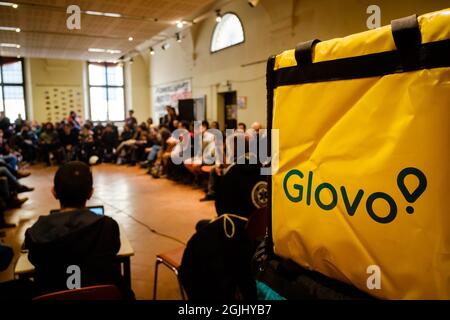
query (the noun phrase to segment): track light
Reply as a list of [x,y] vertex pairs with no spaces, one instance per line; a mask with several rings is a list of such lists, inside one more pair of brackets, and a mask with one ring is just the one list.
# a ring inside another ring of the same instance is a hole
[[248,0],[248,5],[249,3],[250,7],[256,7],[258,5],[259,1],[260,0]]
[[122,15],[118,13],[103,12],[95,11],[91,11],[89,10],[84,12],[89,15],[99,16],[102,16],[118,18],[122,17]]
[[155,55],[155,51],[154,51],[153,47],[150,47],[149,49],[150,55]]
[[180,42],[182,41],[180,33],[176,33],[176,40],[178,43],[182,43]]
[[8,27],[0,26],[0,31],[8,31],[17,32],[17,33],[21,32],[21,29],[16,27]]
[[18,8],[18,4],[14,3],[6,2],[0,2],[0,6],[12,7],[12,8],[16,9]]
[[216,22],[219,23],[223,20],[222,19],[220,8],[219,10],[216,10]]
[[184,25],[184,22],[182,21],[178,21],[177,20],[176,25],[178,29],[182,29]]
[[134,63],[134,58],[131,57],[129,61],[130,65]]
[[10,43],[0,43],[0,47],[11,48],[15,48],[19,49],[22,47],[18,44]]
[[170,44],[168,43],[166,43],[162,45],[161,48],[162,50],[166,50],[170,48]]
[[110,54],[117,54],[121,53],[121,50],[111,49],[107,49],[106,52]]
[[106,49],[96,48],[89,48],[88,50],[89,52],[98,53],[102,53],[106,52]]

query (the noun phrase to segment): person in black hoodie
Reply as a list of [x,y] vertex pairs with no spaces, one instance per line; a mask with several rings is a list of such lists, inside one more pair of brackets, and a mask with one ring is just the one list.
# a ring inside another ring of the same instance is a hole
[[78,140],[79,130],[75,128],[69,123],[65,123],[62,129],[59,134],[60,143],[63,148],[62,157],[66,161],[70,161],[75,160],[77,154]]
[[93,195],[93,178],[89,166],[81,162],[76,161],[67,163],[58,169],[54,178],[54,185],[52,192],[55,198],[59,200],[61,207],[60,211],[46,216],[41,216],[35,224],[25,232],[25,248],[29,250],[29,260],[35,267],[35,281],[39,294],[59,291],[68,289],[66,283],[69,276],[66,269],[73,264],[81,269],[81,287],[105,284],[116,284],[127,299],[132,297],[131,289],[126,287],[120,274],[120,269],[116,257],[120,247],[120,234],[117,222],[110,217],[95,215],[85,207],[87,201]]

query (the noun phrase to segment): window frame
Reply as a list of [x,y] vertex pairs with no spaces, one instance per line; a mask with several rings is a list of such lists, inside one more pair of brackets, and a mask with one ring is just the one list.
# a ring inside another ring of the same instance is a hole
[[[0,89],[2,92],[2,104],[3,110],[0,110],[6,113],[5,104],[5,92],[4,87],[22,87],[23,91],[23,95],[25,114],[22,115],[22,119],[28,120],[28,114],[27,93],[26,89],[25,68],[25,58],[6,57],[0,56],[0,74],[1,78]],[[22,76],[22,83],[5,83],[3,75],[3,65],[5,60],[13,61],[17,62],[21,62]],[[13,123],[16,119],[10,119]]]
[[[88,90],[87,94],[89,105],[89,118],[91,121],[110,122],[108,121],[115,122],[124,122],[126,119],[126,109],[127,111],[126,103],[127,99],[126,94],[126,74],[124,64],[122,67],[122,77],[123,77],[121,86],[117,85],[108,85],[108,66],[116,66],[120,64],[118,63],[105,62],[99,63],[95,62],[91,62],[87,61],[87,78]],[[103,120],[92,120],[92,115],[91,94],[91,88],[102,88],[106,90],[107,115],[107,119]],[[120,120],[110,120],[109,115],[109,88],[123,88],[123,93],[124,119]],[[100,65],[105,67],[105,77],[106,85],[91,85],[90,82],[89,66],[92,65]]]
[[222,17],[228,14],[232,14],[232,15],[236,16],[239,21],[242,28],[243,36],[243,41],[237,43],[227,47],[214,51],[212,51],[212,46],[214,38],[214,35],[218,26],[219,24],[221,24],[216,22],[213,31],[211,35],[210,44],[209,46],[210,54],[214,54],[222,52],[224,50],[238,46],[244,44],[246,41],[246,34],[243,22],[242,21],[238,14],[232,11],[229,11],[222,14]]

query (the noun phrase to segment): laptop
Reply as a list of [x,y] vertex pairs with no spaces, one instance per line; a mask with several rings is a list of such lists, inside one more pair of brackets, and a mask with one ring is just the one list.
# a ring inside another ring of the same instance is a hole
[[[100,206],[90,206],[85,208],[87,209],[93,213],[99,216],[103,216],[104,214],[104,206],[98,205]],[[50,214],[60,212],[60,209],[55,209],[50,211]]]

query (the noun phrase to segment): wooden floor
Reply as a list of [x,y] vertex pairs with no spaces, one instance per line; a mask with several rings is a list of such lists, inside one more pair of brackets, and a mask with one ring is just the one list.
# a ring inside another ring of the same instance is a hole
[[[131,167],[103,164],[93,168],[94,176],[94,195],[87,205],[104,205],[107,214],[122,224],[135,251],[135,256],[131,258],[132,287],[138,299],[152,299],[153,277],[156,254],[181,247],[179,243],[153,233],[144,226],[135,221],[134,218],[161,233],[167,234],[185,242],[192,236],[196,222],[201,219],[209,219],[215,216],[214,202],[198,202],[204,194],[201,190],[179,184],[163,179],[153,179],[142,170],[135,167]],[[6,221],[18,224],[18,228],[6,230],[6,236],[0,240],[4,243],[14,247],[16,258],[24,238],[24,231],[36,221],[39,215],[45,215],[51,210],[59,207],[58,201],[54,200],[50,192],[56,167],[49,168],[38,165],[30,168],[32,175],[28,178],[22,180],[25,185],[36,187],[35,192],[24,194],[31,199],[20,209],[6,212]],[[164,266],[160,266],[160,270],[158,278],[158,299],[181,299],[175,275]],[[4,272],[0,273],[0,281],[12,279],[14,261],[10,268]]]

